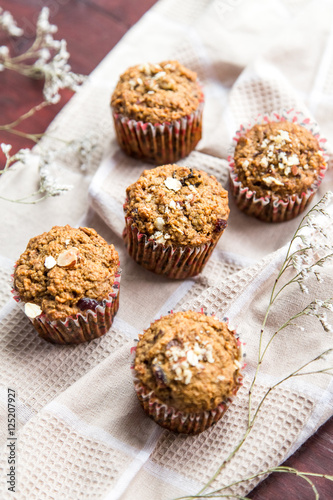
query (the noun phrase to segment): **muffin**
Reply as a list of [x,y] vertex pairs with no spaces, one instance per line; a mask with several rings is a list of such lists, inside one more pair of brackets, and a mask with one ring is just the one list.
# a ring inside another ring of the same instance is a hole
[[127,198],[124,206],[126,226],[123,235],[129,253],[134,260],[145,268],[158,274],[162,274],[170,278],[177,278],[181,279],[196,275],[201,272],[208,259],[227,225],[227,220],[229,215],[228,194],[214,177],[202,171],[174,165],[167,165],[144,171],[138,180],[127,188]]
[[285,121],[270,121],[256,124],[250,129],[241,131],[238,138],[231,164],[230,178],[232,191],[239,208],[246,213],[268,222],[282,222],[293,218],[303,211],[313,197],[320,184],[326,169],[326,162],[317,137],[307,128],[297,123]]
[[94,229],[81,227],[77,229],[67,225],[63,227],[55,226],[49,231],[33,238],[29,242],[26,249],[16,263],[13,278],[13,296],[23,307],[26,314],[32,322],[39,335],[50,342],[62,344],[78,344],[104,335],[109,329],[119,306],[119,292],[120,274],[118,254],[113,245],[109,245]]
[[215,317],[208,317],[201,313],[189,311],[171,314],[156,321],[144,332],[137,345],[133,367],[135,389],[139,400],[146,413],[161,426],[173,431],[189,434],[198,434],[218,421],[226,410],[241,384],[242,378],[240,372],[242,362],[241,345],[234,332],[229,330],[227,323],[218,321]]
[[204,98],[202,90],[198,82],[196,73],[183,66],[178,61],[166,61],[159,64],[151,64],[147,63],[131,67],[126,72],[122,74],[111,98],[111,104],[117,139],[120,146],[128,155],[159,165],[174,162],[183,157],[187,156],[195,147],[201,137],[203,104]]

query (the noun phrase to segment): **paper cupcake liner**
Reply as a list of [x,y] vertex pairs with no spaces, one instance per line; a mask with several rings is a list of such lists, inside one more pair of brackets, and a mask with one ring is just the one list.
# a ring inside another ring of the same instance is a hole
[[[51,320],[47,314],[43,313],[35,318],[29,318],[40,337],[50,342],[58,344],[79,344],[103,336],[110,328],[113,322],[114,317],[118,310],[119,306],[119,291],[121,275],[121,270],[119,267],[115,275],[114,283],[107,299],[104,299],[102,304],[97,306],[95,310],[88,309],[81,313],[79,313],[75,316],[70,316],[63,320]],[[24,302],[21,301],[15,289],[12,290],[14,298],[24,311]]]
[[195,276],[202,271],[223,232],[219,233],[217,238],[208,243],[195,247],[186,246],[164,245],[153,240],[149,240],[146,235],[140,234],[137,228],[132,225],[132,218],[125,218],[126,226],[123,233],[123,237],[129,254],[136,262],[146,269],[160,275],[163,275],[169,278],[182,279]]
[[[139,401],[146,414],[162,427],[174,432],[193,435],[198,434],[204,431],[220,420],[232,402],[242,384],[243,379],[243,375],[239,372],[234,390],[232,396],[223,401],[215,409],[198,412],[185,412],[174,408],[162,403],[152,390],[148,388],[140,381],[134,368],[136,346],[131,348],[131,366],[135,391]],[[240,356],[243,357],[241,343],[237,335],[237,340],[240,350]]]
[[[312,199],[321,183],[327,169],[328,156],[325,147],[326,139],[320,137],[318,125],[314,122],[304,116],[301,112],[292,109],[290,110],[284,110],[280,113],[275,113],[260,115],[255,119],[240,127],[233,138],[232,149],[232,153],[228,158],[230,169],[229,177],[231,190],[237,205],[243,212],[267,222],[281,222],[289,220],[303,212]],[[299,194],[294,194],[283,200],[274,195],[265,197],[257,197],[255,192],[244,186],[238,179],[234,167],[234,153],[238,141],[247,131],[251,129],[253,125],[281,121],[288,121],[302,126],[312,133],[313,136],[317,138],[320,148],[323,154],[323,167],[319,173],[318,178],[308,190]]]
[[117,138],[119,145],[128,155],[159,165],[174,163],[178,160],[188,155],[195,147],[201,138],[202,130],[202,122],[203,102],[201,102],[197,110],[190,115],[174,121],[170,123],[154,124],[130,119],[117,113],[113,112],[113,116]]
[[153,391],[149,391],[138,379],[134,384],[137,396],[146,414],[154,420],[159,425],[171,431],[187,434],[198,434],[204,431],[220,420],[232,401],[230,398],[226,401],[220,404],[212,410],[208,411],[204,411],[197,413],[193,412],[187,413],[177,410],[162,403],[156,397]]

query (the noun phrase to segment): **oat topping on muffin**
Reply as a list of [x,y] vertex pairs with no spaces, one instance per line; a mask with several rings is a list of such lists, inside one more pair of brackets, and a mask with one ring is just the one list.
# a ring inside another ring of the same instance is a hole
[[310,188],[318,178],[319,173],[325,166],[323,155],[316,138],[305,128],[295,123],[283,121],[255,125],[240,138],[236,146],[234,158],[237,178],[244,186],[255,192],[257,197],[263,197],[275,195],[282,199],[294,194],[300,194]]
[[186,412],[199,412],[213,409],[221,403],[231,397],[238,383],[239,370],[241,366],[241,352],[234,334],[228,328],[227,324],[220,321],[213,317],[208,317],[201,313],[190,311],[171,314],[156,321],[144,332],[137,346],[134,368],[141,383],[149,389],[154,391],[154,395],[164,404]]
[[214,176],[210,176],[205,172],[192,168],[182,167],[175,165],[166,165],[150,170],[145,170],[138,180],[127,188],[127,200],[125,204],[125,218],[132,218],[132,224],[138,229],[139,233],[144,234],[158,243],[194,246],[200,245],[217,238],[226,227],[229,214],[228,199],[228,193],[218,182]]
[[51,320],[63,319],[69,316],[74,316],[88,308],[93,310],[107,298],[112,289],[119,263],[119,257],[113,245],[109,245],[94,229],[86,228],[73,228],[67,225],[63,227],[55,226],[51,230],[33,238],[29,242],[27,248],[17,262],[14,274],[14,287],[21,301],[25,302],[26,313],[30,318],[34,318],[42,312],[47,314]]
[[136,120],[151,123],[162,123],[177,120],[182,117],[187,116],[196,111],[199,105],[203,100],[203,94],[197,80],[196,73],[184,67],[177,61],[166,61],[159,64],[151,64],[147,63],[131,67],[122,74],[112,97],[111,104],[114,112]]

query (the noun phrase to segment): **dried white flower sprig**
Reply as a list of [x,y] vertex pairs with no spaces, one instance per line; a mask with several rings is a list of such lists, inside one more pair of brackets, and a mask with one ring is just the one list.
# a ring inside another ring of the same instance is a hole
[[[11,57],[9,47],[5,45],[0,47],[0,71],[7,69],[13,70],[32,78],[45,78],[43,91],[44,97],[43,101],[29,110],[11,123],[0,125],[0,131],[5,131],[29,139],[36,143],[44,136],[49,136],[49,133],[27,133],[17,129],[20,124],[47,106],[57,103],[60,98],[60,91],[65,88],[76,91],[85,80],[85,76],[73,73],[68,62],[70,56],[67,50],[65,40],[54,40],[53,35],[57,30],[57,26],[49,23],[49,9],[44,6],[37,20],[35,40],[30,48],[25,52],[15,57]],[[39,189],[33,193],[18,199],[10,199],[2,196],[0,199],[17,203],[37,203],[51,196],[57,196],[70,190],[72,186],[60,183],[51,173],[50,168],[58,159],[71,156],[73,166],[77,165],[82,172],[88,169],[91,158],[91,154],[97,143],[96,135],[90,136],[78,140],[66,141],[53,137],[63,145],[54,151],[39,145],[33,152],[28,149],[21,149],[14,155],[10,155],[12,145],[2,143],[1,147],[6,159],[4,167],[0,174],[0,178],[10,170],[17,161],[27,165],[31,159],[39,160]],[[12,36],[20,36],[24,33],[18,26],[11,13],[0,8],[0,29]]]
[[[54,158],[50,157],[50,152],[44,151],[39,157],[39,173],[40,177],[38,190],[22,198],[15,199],[11,199],[1,196],[0,199],[16,203],[33,204],[37,203],[51,196],[57,196],[73,188],[71,185],[61,185],[51,174],[48,167]],[[1,142],[0,147],[6,158],[6,163],[3,171],[0,172],[2,175],[9,171],[9,167],[13,164],[18,161],[24,164],[31,159],[32,153],[30,149],[20,149],[15,155],[10,156],[11,145],[2,143]]]
[[[59,91],[66,88],[76,91],[81,84],[85,81],[86,77],[72,72],[68,62],[70,55],[67,50],[67,45],[65,40],[54,40],[53,35],[57,30],[57,26],[49,23],[49,8],[43,7],[37,21],[35,39],[31,47],[25,52],[17,56],[11,57],[9,47],[5,45],[0,47],[0,70],[10,69],[32,78],[45,79],[43,93],[46,102],[54,104],[60,100],[60,95]],[[0,28],[4,26],[8,33],[18,36],[22,34],[21,30],[17,28],[16,23],[9,12],[0,12]]]
[[17,24],[13,17],[11,13],[7,11],[4,11],[0,6],[0,29],[6,32],[11,36],[16,36],[14,37],[20,36],[23,34],[23,30],[17,26]]
[[71,159],[71,167],[83,172],[89,171],[93,151],[97,145],[98,139],[94,132],[80,139],[67,142],[64,146],[54,150],[37,145],[33,152],[29,149],[21,149],[16,154],[11,156],[10,153],[12,146],[8,144],[1,143],[0,147],[6,158],[6,163],[4,168],[0,173],[0,177],[9,171],[9,167],[13,170],[17,161],[26,164],[33,159],[38,161],[39,175],[39,189],[32,193],[21,198],[15,199],[10,199],[6,197],[0,196],[0,199],[11,202],[29,204],[35,204],[47,198],[61,195],[72,189],[73,185],[61,184],[51,172],[50,167],[55,164],[61,163],[65,160]]
[[[226,465],[233,458],[243,445],[255,425],[257,417],[268,396],[274,389],[292,378],[320,374],[333,376],[333,338],[330,338],[330,346],[318,355],[298,367],[268,389],[256,407],[253,407],[253,400],[252,396],[260,369],[268,349],[274,340],[278,339],[280,332],[289,326],[300,327],[304,332],[304,327],[298,325],[297,321],[304,316],[312,316],[318,320],[326,333],[333,332],[332,324],[329,320],[328,315],[333,312],[333,297],[316,298],[286,321],[271,335],[269,339],[264,346],[264,333],[270,311],[282,292],[288,287],[297,284],[302,293],[309,293],[306,281],[312,278],[322,282],[319,270],[329,263],[333,255],[333,212],[331,204],[333,193],[329,191],[302,219],[288,247],[285,258],[274,283],[260,332],[258,352],[258,360],[255,374],[249,389],[247,427],[243,437],[205,485],[197,494],[178,498],[175,500],[185,500],[199,498],[236,498],[245,500],[244,496],[228,493],[231,487],[264,476],[273,472],[292,474],[302,478],[311,486],[315,499],[319,500],[319,493],[311,477],[318,477],[333,481],[332,475],[298,471],[294,468],[283,466],[271,468],[241,479],[213,490],[210,487]],[[316,368],[316,363],[328,359],[332,361],[323,368]]]

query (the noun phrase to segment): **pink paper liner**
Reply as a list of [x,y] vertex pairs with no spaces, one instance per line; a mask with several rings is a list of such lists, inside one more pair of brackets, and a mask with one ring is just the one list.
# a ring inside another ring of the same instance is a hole
[[150,390],[137,380],[134,385],[137,396],[145,412],[159,425],[171,431],[187,434],[198,434],[209,428],[221,418],[229,406],[232,401],[230,398],[226,401],[218,405],[215,409],[198,413],[192,412],[187,414],[161,403],[155,396],[153,391],[148,391]]
[[[70,316],[63,320],[51,320],[45,312],[35,318],[29,318],[40,337],[50,342],[58,344],[79,344],[103,336],[110,328],[113,322],[114,317],[118,310],[119,306],[119,291],[121,275],[121,269],[118,267],[115,277],[111,292],[109,293],[108,298],[103,301],[103,305],[98,305],[95,310],[87,310],[74,316]],[[16,290],[12,289],[14,299],[24,308],[24,304],[19,297]]]
[[[240,387],[242,386],[243,376],[241,372],[239,372],[233,392],[232,396],[223,401],[215,409],[198,412],[185,412],[174,408],[162,403],[152,390],[148,388],[140,381],[134,368],[134,363],[136,350],[136,346],[131,348],[131,366],[135,391],[139,401],[147,415],[155,421],[159,425],[171,431],[179,433],[195,435],[204,431],[220,420],[233,401]],[[234,331],[240,351],[240,357],[242,357],[242,350],[241,345],[243,345],[239,339],[238,335]]]
[[175,279],[183,279],[197,275],[202,271],[223,232],[219,232],[217,236],[208,243],[194,247],[186,246],[164,245],[153,240],[149,240],[145,234],[141,234],[136,227],[132,224],[133,219],[129,217],[125,217],[126,226],[123,232],[123,238],[129,254],[136,262],[146,269],[160,275]]
[[[281,222],[289,220],[300,214],[310,202],[315,194],[325,174],[327,167],[328,156],[325,147],[326,139],[320,137],[318,125],[298,111],[291,109],[279,113],[275,112],[270,114],[258,115],[258,117],[245,125],[241,125],[239,129],[235,134],[232,145],[233,150],[231,155],[228,158],[230,168],[229,177],[231,190],[237,205],[243,212],[267,222]],[[234,167],[234,152],[239,139],[241,137],[256,124],[275,122],[288,121],[302,126],[311,132],[313,136],[317,138],[320,148],[323,153],[323,167],[319,173],[318,178],[308,190],[299,194],[290,195],[287,200],[282,200],[277,196],[257,197],[255,192],[244,186],[238,179]]]
[[189,154],[195,147],[201,138],[202,132],[202,124],[203,102],[201,102],[197,110],[190,115],[168,123],[156,124],[130,119],[113,111],[113,117],[118,143],[125,153],[129,155],[154,164],[160,165],[173,163]]

